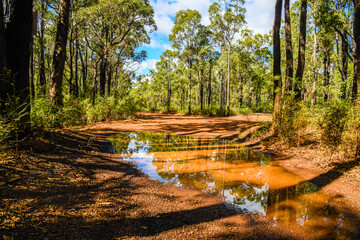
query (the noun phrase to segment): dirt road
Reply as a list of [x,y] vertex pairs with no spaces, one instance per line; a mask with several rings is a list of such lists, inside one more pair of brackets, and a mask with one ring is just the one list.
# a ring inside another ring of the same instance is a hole
[[[155,114],[143,114],[142,119],[93,124],[94,125],[57,132],[35,144],[31,153],[25,153],[16,159],[10,157],[1,159],[2,168],[12,173],[1,178],[1,188],[2,196],[0,220],[1,233],[5,238],[24,239],[151,239],[300,239],[343,238],[331,229],[323,229],[318,226],[304,229],[299,224],[291,225],[276,224],[271,220],[258,214],[238,214],[233,210],[227,208],[220,200],[194,190],[180,189],[170,185],[151,180],[127,162],[122,161],[119,155],[108,153],[112,145],[105,139],[109,134],[127,131],[157,131],[203,137],[238,138],[239,127],[250,134],[261,123],[271,120],[270,116],[265,114],[256,114],[223,118],[216,118]],[[359,238],[359,207],[357,203],[360,196],[359,191],[352,182],[324,171],[298,157],[294,158],[285,155],[279,156],[280,165],[304,178],[320,185],[322,191],[333,196],[336,202],[342,205],[344,214],[349,214],[354,220],[347,237],[352,238]],[[244,138],[246,146],[251,142]],[[15,175],[21,177],[13,181]],[[259,150],[261,146],[253,145]]]

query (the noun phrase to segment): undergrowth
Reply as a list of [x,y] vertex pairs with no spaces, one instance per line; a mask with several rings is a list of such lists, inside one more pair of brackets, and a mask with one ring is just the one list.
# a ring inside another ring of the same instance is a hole
[[114,97],[101,97],[97,98],[93,106],[91,99],[80,100],[71,98],[65,101],[63,107],[55,109],[50,105],[48,99],[44,97],[35,100],[32,104],[31,116],[33,127],[46,129],[53,128],[58,128],[90,124],[97,122],[106,121],[125,119],[137,110],[134,104],[129,104],[133,101],[128,97],[122,99],[118,99]]
[[281,116],[281,120],[279,128],[281,137],[284,142],[289,146],[293,146],[295,145],[300,146],[302,141],[303,136],[306,128],[308,124],[309,112],[305,105],[302,102],[296,101],[290,96],[285,99],[282,109]]
[[327,153],[329,149],[331,155],[336,151],[340,151],[344,153],[349,157],[354,158],[360,158],[360,108],[359,104],[352,104],[351,102],[339,100],[333,100],[324,104],[320,104],[312,109],[308,107],[303,103],[295,101],[290,97],[283,102],[281,120],[279,127],[280,131],[279,138],[289,147],[295,146],[300,147],[309,144],[317,146],[316,148],[325,149]]
[[19,142],[24,140],[24,135],[23,133],[29,130],[29,116],[28,112],[29,108],[29,102],[22,100],[19,96],[13,95],[16,91],[15,86],[11,78],[11,72],[9,71],[4,74],[0,74],[0,81],[5,82],[11,87],[13,91],[7,92],[5,99],[0,99],[0,151],[8,147],[13,145],[17,146]]

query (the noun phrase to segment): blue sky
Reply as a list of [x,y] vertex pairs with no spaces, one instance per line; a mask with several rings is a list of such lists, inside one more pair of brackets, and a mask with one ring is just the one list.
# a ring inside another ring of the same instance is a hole
[[[154,9],[155,13],[155,18],[158,30],[150,35],[151,39],[151,43],[139,49],[142,50],[146,50],[148,54],[148,58],[139,66],[138,74],[145,74],[149,72],[149,70],[155,67],[155,63],[160,59],[160,55],[167,49],[171,49],[171,46],[168,40],[168,36],[170,33],[173,26],[173,21],[177,11],[188,9],[194,9],[199,11],[202,16],[202,22],[205,26],[209,24],[208,8],[214,0],[149,0]],[[247,9],[246,16],[247,25],[243,27],[254,30],[255,33],[268,33],[272,29],[274,14],[275,0],[248,0],[245,5],[246,11]]]

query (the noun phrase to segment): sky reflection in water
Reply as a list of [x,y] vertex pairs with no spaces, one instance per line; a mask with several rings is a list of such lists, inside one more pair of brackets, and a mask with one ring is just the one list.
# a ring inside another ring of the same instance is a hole
[[185,136],[161,133],[141,132],[143,133],[129,133],[114,135],[109,138],[112,142],[117,152],[127,161],[136,163],[137,167],[145,173],[152,179],[202,191],[221,198],[226,204],[240,212],[256,212],[282,223],[295,223],[308,227],[325,228],[334,236],[346,235],[351,229],[344,216],[326,196],[319,194],[316,186],[289,172],[273,162],[270,158],[246,148],[235,142],[217,139],[197,138]]

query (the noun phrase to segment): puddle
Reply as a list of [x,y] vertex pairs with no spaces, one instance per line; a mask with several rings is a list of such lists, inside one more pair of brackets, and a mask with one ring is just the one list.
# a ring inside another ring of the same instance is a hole
[[253,151],[237,143],[226,140],[190,137],[186,136],[162,133],[138,132],[113,135],[109,139],[113,144],[117,153],[121,154],[123,159],[135,163],[139,169],[155,180],[202,191],[217,197],[224,201],[227,206],[236,210],[240,213],[254,212],[268,217],[283,224],[290,224],[308,228],[310,230],[315,230],[320,237],[340,237],[352,236],[354,228],[353,222],[345,216],[343,207],[338,205],[336,199],[332,199],[320,193],[316,186],[281,167],[269,157]]

